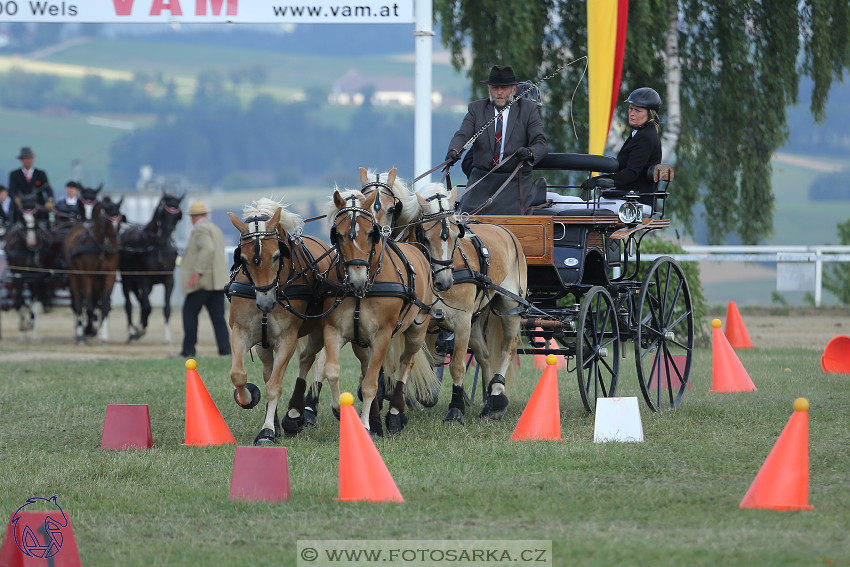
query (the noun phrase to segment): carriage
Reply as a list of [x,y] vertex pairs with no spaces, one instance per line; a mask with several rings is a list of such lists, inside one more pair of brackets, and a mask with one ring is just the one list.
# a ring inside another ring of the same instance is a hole
[[[642,396],[652,411],[674,409],[680,404],[688,384],[694,341],[694,315],[689,287],[682,267],[671,257],[660,256],[647,268],[641,269],[640,248],[644,237],[671,224],[663,215],[673,168],[663,163],[648,171],[657,189],[643,204],[638,195],[623,191],[598,189],[586,202],[550,202],[530,215],[514,216],[477,216],[469,222],[497,223],[508,228],[522,245],[526,257],[528,278],[527,310],[522,319],[522,333],[530,346],[517,349],[520,354],[553,354],[573,360],[582,401],[587,411],[594,411],[597,398],[617,396],[621,358],[627,358],[626,340],[633,343],[635,369]],[[610,173],[617,171],[617,161],[611,157],[577,154],[551,154],[535,165],[535,170],[562,170]]]

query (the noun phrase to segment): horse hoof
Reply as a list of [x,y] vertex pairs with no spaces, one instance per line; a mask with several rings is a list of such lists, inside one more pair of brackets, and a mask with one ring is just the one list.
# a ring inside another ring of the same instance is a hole
[[[509,402],[507,397],[505,394],[491,395],[489,397],[484,410],[482,410],[482,417],[487,417],[493,420],[500,420],[506,412]],[[487,412],[485,415],[485,409]]]
[[369,426],[370,428],[369,433],[372,438],[383,438],[383,427],[380,418],[369,418]]
[[446,423],[461,425],[465,425],[463,410],[455,407],[450,407],[448,412],[444,418],[443,417],[443,422]]
[[317,413],[311,408],[305,408],[304,415],[305,427],[317,427]]
[[282,431],[286,437],[294,437],[304,429],[305,425],[305,419],[304,415],[300,415],[299,417],[295,418],[290,417],[287,411],[284,417],[281,424]]
[[261,394],[258,387],[251,382],[246,383],[246,387],[251,395],[251,401],[247,404],[243,404],[239,401],[238,390],[234,388],[234,398],[237,404],[244,409],[251,409],[256,406],[259,402],[261,398]]
[[401,433],[408,421],[407,415],[403,412],[394,415],[391,411],[386,414],[386,425],[388,433],[395,434]]
[[258,446],[271,445],[275,443],[275,434],[273,430],[268,428],[264,428],[258,434],[254,441],[254,446]]

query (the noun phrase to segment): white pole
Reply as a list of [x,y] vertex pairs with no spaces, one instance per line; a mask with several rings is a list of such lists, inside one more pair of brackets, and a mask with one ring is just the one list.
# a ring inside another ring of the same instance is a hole
[[[415,0],[414,10],[415,24],[414,34],[415,38],[415,94],[414,147],[414,171],[410,178],[414,178],[428,170],[433,166],[431,158],[431,144],[432,132],[431,109],[432,75],[432,44],[434,34],[432,24],[433,13],[432,8],[432,0]],[[417,182],[417,187],[430,182],[430,175]]]

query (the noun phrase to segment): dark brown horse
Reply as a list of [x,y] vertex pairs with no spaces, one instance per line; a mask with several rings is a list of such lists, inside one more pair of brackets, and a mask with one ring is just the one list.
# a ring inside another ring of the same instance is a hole
[[[171,296],[174,286],[174,271],[178,252],[172,241],[173,233],[182,216],[180,206],[183,196],[178,197],[164,193],[147,225],[127,227],[119,236],[121,281],[128,326],[128,343],[145,335],[151,310],[150,295],[154,285],[162,284],[165,289],[163,312],[165,321],[163,342],[170,343],[171,339],[169,324],[171,309]],[[131,294],[135,296],[140,305],[140,326],[136,327],[133,322]]]
[[[76,316],[76,324],[75,333],[77,342],[84,342],[86,337],[95,336],[99,332],[100,341],[105,342],[108,338],[108,316],[111,309],[111,295],[119,265],[118,233],[123,217],[120,211],[121,200],[117,203],[107,197],[94,206],[92,220],[76,226],[70,230],[64,245],[64,253],[69,272],[69,281],[72,298],[72,307]],[[99,326],[95,310],[100,307],[100,319]]]
[[38,324],[39,316],[50,301],[50,275],[47,270],[51,265],[51,238],[49,232],[37,223],[39,207],[34,197],[25,197],[21,204],[21,219],[6,234],[4,247],[9,270],[12,275],[12,291],[14,299],[13,307],[17,310],[20,319],[19,328],[22,333],[31,332],[33,338],[38,339]]

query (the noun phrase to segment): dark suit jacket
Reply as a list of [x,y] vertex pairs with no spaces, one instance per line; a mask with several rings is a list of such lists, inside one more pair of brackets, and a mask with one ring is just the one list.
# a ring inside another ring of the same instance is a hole
[[20,219],[20,213],[17,206],[15,204],[13,200],[10,204],[8,215],[3,209],[0,205],[0,224],[6,227],[7,229],[11,227],[14,223]]
[[[533,160],[524,164],[519,175],[522,179],[523,204],[519,202],[519,187],[515,179],[499,196],[496,201],[479,211],[480,214],[521,214],[530,204],[533,164],[548,155],[548,145],[536,103],[521,98],[512,104],[503,138],[504,156],[508,156],[521,147],[527,147],[533,154]],[[489,99],[482,99],[469,104],[467,113],[449,145],[449,150],[454,149],[460,153],[464,144],[495,116],[495,108]],[[507,161],[496,171],[463,196],[462,211],[472,211],[488,199],[502,184],[518,163],[515,158]],[[470,186],[490,171],[492,158],[495,152],[495,120],[476,139],[471,148],[473,152],[473,168],[467,180]]]
[[10,172],[8,188],[10,195],[13,199],[17,197],[23,197],[29,195],[34,195],[37,197],[39,204],[44,205],[48,200],[53,198],[53,191],[48,181],[46,173],[42,170],[34,168],[32,177],[28,183],[22,169],[17,169]]

